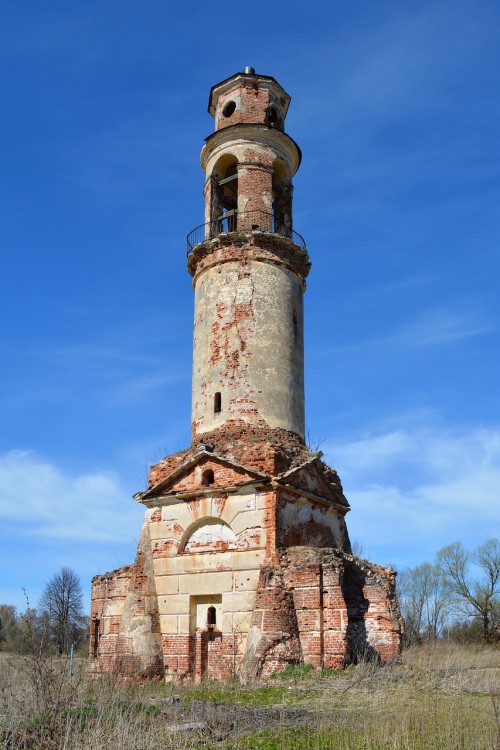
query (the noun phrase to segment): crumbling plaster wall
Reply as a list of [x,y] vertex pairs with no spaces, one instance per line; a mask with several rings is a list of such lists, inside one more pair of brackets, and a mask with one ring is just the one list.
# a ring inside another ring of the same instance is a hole
[[285,492],[280,492],[278,507],[278,546],[282,548],[303,545],[318,547],[335,547],[343,550],[344,541],[342,517],[337,508],[327,504],[314,503],[303,496],[293,496]]
[[[270,539],[274,539],[272,500],[269,492],[256,492],[252,487],[230,494],[209,494],[195,498],[166,500],[164,504],[146,512],[149,518],[152,552],[163,646],[163,656],[167,677],[179,679],[191,675],[201,678],[217,656],[213,653],[211,662],[203,649],[218,650],[222,671],[233,672],[243,654],[261,565],[266,556]],[[208,609],[210,596],[221,596],[218,607],[217,640],[200,644],[203,630],[193,618],[193,609],[201,600]],[[221,535],[221,529],[229,531]]]
[[[273,531],[267,539],[266,529],[273,527],[274,514],[272,493],[260,492],[247,488],[238,493],[205,495],[188,499],[173,498],[147,510],[135,565],[93,579],[92,619],[99,622],[100,636],[96,657],[91,659],[90,672],[96,675],[103,672],[149,677],[159,674],[180,679],[189,675],[199,678],[206,676],[208,647],[212,650],[211,670],[216,656],[221,659],[220,676],[233,674],[243,657],[260,568],[267,554],[266,547],[274,537]],[[213,596],[220,597],[216,642],[200,641],[202,630],[192,612],[201,604],[207,609]],[[201,529],[206,533],[205,547],[189,546],[189,540],[196,540]],[[231,529],[231,540],[220,539],[220,529]],[[94,642],[90,656],[94,657]]]
[[[103,623],[98,656],[90,665],[93,674],[105,671],[147,677],[165,674],[167,679],[220,678],[239,675],[244,679],[257,678],[285,668],[288,663],[303,663],[321,667],[342,668],[346,663],[367,657],[391,662],[399,653],[401,622],[395,600],[395,572],[363,561],[338,549],[303,546],[277,547],[271,528],[296,528],[291,510],[276,500],[276,492],[248,490],[233,494],[206,496],[184,500],[174,497],[147,511],[136,564],[93,580],[92,616]],[[317,520],[320,527],[338,535],[333,511]],[[207,627],[208,606],[216,607],[217,623],[212,632]],[[315,513],[309,501],[297,502],[298,515]],[[201,547],[189,547],[189,539],[197,540],[200,528],[207,535]],[[221,530],[230,530],[233,536],[221,538]]]
[[[240,674],[244,680],[268,675],[295,662],[337,668],[363,657],[391,661],[399,652],[401,625],[395,599],[395,573],[350,556],[344,517],[347,507],[338,476],[322,463],[318,455],[301,449],[292,442],[302,465],[286,471],[282,481],[296,483],[285,487],[276,479],[252,477],[245,468],[202,448],[193,449],[167,463],[174,472],[167,495],[149,499],[135,565],[93,580],[93,618],[102,622],[98,656],[91,664],[91,673],[109,671],[146,677],[164,674],[169,679],[223,678]],[[200,484],[206,469],[213,473],[213,485],[205,488]],[[216,627],[208,629],[208,607],[216,608]],[[242,431],[232,449],[241,454]],[[324,500],[314,499],[311,490],[325,493]],[[264,441],[259,452],[261,456],[270,445]]]
[[154,576],[149,523],[146,518],[143,525],[134,564],[104,575],[95,577],[92,582],[90,665],[90,674],[109,673],[119,677],[134,677],[138,679],[150,679],[163,676],[163,666],[158,602]]
[[[227,420],[239,418],[249,422],[263,420],[272,428],[283,428],[304,436],[303,328],[303,286],[297,275],[286,268],[260,261],[250,261],[245,265],[236,260],[208,268],[196,279],[193,370],[192,423],[196,435],[221,427]],[[222,409],[214,414],[214,394],[221,392]]]

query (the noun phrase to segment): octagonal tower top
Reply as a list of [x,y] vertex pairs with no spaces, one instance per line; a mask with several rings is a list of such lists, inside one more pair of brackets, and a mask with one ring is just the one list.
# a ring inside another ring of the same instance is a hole
[[243,72],[239,72],[215,85],[211,89],[209,99],[208,111],[215,119],[215,129],[219,130],[229,126],[244,123],[250,123],[264,125],[283,131],[285,119],[291,98],[273,77],[257,74],[252,67],[246,67]]

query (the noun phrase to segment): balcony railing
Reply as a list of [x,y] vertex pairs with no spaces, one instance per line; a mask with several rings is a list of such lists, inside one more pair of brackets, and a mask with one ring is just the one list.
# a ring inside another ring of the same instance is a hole
[[202,224],[191,231],[187,236],[187,255],[191,252],[195,246],[223,234],[235,232],[264,232],[281,236],[289,239],[302,248],[306,249],[305,241],[301,235],[294,231],[285,223],[277,221],[272,214],[261,210],[255,210],[246,212],[231,211],[215,221]]

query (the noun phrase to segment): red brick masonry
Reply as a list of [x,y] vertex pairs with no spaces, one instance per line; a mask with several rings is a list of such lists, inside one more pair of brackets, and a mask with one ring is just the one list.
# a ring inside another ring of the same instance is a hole
[[[309,452],[297,435],[268,430],[266,440],[258,429],[234,424],[211,435],[210,454],[198,446],[165,459],[151,470],[150,487],[143,495],[151,505],[149,523],[145,524],[134,564],[93,579],[91,622],[90,671],[94,674],[107,673],[144,680],[161,678],[179,679],[224,678],[237,675],[248,681],[283,669],[289,664],[311,664],[318,668],[341,668],[364,657],[388,663],[399,656],[402,626],[395,595],[395,572],[352,556],[344,516],[348,508],[338,475],[321,460],[320,454]],[[154,562],[159,556],[170,560],[183,553],[181,528],[171,523],[172,537],[166,546],[151,539],[151,528],[161,522],[161,498],[180,492],[196,518],[203,509],[204,488],[199,489],[199,470],[207,465],[213,469],[215,481],[210,490],[213,506],[222,508],[231,486],[251,483],[266,508],[262,529],[267,542],[262,548],[260,529],[236,539],[230,546],[216,546],[218,571],[231,570],[230,550],[260,550],[264,552],[249,626],[244,634],[216,627],[211,631],[195,632],[191,626],[174,634],[161,631]],[[296,507],[305,492],[317,519],[301,523]],[[338,524],[336,537],[328,520],[334,512]]]

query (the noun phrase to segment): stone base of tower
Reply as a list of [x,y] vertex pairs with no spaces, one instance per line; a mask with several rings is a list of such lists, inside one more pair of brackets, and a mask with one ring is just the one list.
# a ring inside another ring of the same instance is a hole
[[340,668],[363,657],[388,662],[400,653],[401,623],[395,598],[395,574],[391,569],[381,568],[352,556],[344,517],[349,508],[337,473],[321,461],[321,454],[309,451],[297,435],[281,430],[264,430],[237,422],[204,437],[204,442],[165,459],[151,469],[149,488],[135,498],[147,507],[135,564],[93,579],[91,621],[90,674],[113,674],[120,678],[184,680],[217,679],[239,676],[245,681],[265,677],[292,664],[310,664],[317,668]]
[[[150,680],[161,678],[176,680],[224,679],[238,676],[245,682],[268,677],[292,664],[307,664],[318,668],[340,669],[363,658],[384,663],[394,661],[400,654],[401,622],[394,598],[394,572],[330,548],[294,547],[278,551],[276,564],[260,566],[256,590],[248,598],[253,599],[253,608],[248,619],[248,626],[199,628],[183,633],[154,633],[154,619],[148,619],[146,596],[138,593],[133,565],[93,579],[92,617],[103,627],[97,648],[92,637],[90,671],[94,675],[107,673],[122,679]],[[126,603],[133,591],[136,614],[126,615]]]

